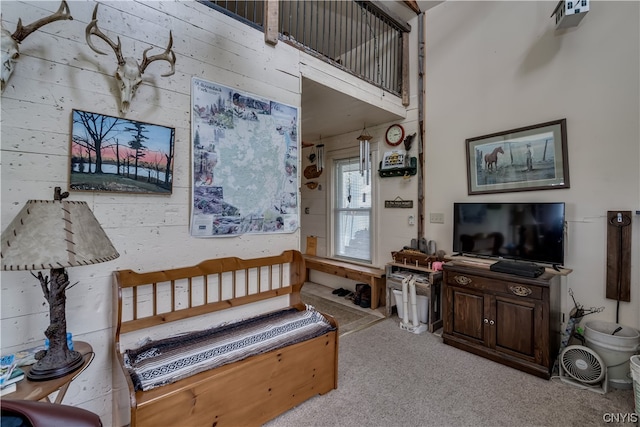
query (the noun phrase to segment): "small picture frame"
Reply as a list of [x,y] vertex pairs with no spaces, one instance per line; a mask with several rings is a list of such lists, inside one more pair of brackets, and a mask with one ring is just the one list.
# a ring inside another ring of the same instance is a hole
[[78,191],[133,193],[156,195],[168,195],[172,194],[175,135],[174,128],[74,109],[72,113],[72,123],[70,147],[69,190]]
[[570,188],[567,146],[566,119],[562,119],[472,138],[466,140],[468,195],[524,191]]

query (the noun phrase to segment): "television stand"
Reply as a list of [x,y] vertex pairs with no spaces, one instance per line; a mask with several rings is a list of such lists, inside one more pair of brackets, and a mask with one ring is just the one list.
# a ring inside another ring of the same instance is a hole
[[536,278],[524,277],[492,271],[488,268],[474,265],[464,262],[452,261],[444,265],[443,278],[443,342],[447,344],[540,377],[549,380],[560,343],[560,274],[549,271]]

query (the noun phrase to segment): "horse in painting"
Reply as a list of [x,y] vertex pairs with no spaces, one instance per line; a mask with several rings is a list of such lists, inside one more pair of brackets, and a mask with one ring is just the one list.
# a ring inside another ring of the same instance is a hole
[[487,154],[484,156],[485,164],[485,169],[488,170],[492,170],[497,167],[498,152],[499,153],[504,154],[503,148],[501,147],[496,147],[491,153]]

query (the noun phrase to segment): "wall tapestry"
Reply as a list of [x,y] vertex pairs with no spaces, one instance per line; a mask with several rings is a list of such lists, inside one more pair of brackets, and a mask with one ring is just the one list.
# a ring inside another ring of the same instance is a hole
[[70,190],[158,194],[171,194],[173,181],[172,173],[175,138],[175,129],[131,120],[73,109],[72,118],[70,176]]
[[195,237],[214,237],[236,235],[247,233],[291,233],[298,228],[299,220],[297,172],[298,159],[297,128],[298,112],[297,108],[204,80],[192,78],[192,202],[191,235]]

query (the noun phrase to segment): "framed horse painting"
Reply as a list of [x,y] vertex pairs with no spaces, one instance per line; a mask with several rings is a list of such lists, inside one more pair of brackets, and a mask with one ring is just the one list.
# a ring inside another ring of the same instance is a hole
[[566,119],[553,121],[472,138],[466,139],[468,195],[549,189],[569,188],[569,169],[567,151]]

